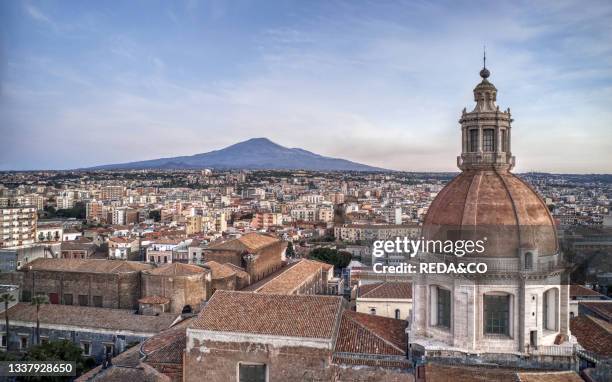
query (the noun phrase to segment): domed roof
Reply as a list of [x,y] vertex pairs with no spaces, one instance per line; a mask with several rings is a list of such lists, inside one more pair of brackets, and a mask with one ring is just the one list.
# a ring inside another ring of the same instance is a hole
[[536,249],[540,255],[551,255],[557,253],[558,246],[554,222],[545,203],[527,183],[509,172],[483,169],[485,170],[465,170],[442,189],[430,206],[424,222],[423,233],[426,239],[441,240],[457,240],[459,235],[463,238],[478,240],[488,237],[485,247],[485,256],[502,257],[514,257],[519,255],[519,248],[528,249]]

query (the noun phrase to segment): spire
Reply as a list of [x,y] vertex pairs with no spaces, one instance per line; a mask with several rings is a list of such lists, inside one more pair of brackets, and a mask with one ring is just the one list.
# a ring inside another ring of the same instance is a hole
[[489,71],[486,67],[486,46],[483,46],[483,68],[480,72],[480,76],[484,79],[488,78],[490,76],[490,72]]

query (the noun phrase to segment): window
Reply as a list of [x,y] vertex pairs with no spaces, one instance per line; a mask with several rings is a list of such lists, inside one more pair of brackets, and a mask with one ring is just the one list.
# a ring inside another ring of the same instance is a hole
[[524,264],[525,270],[532,270],[533,268],[533,255],[531,252],[527,252],[524,256],[525,258],[525,262]]
[[104,347],[105,355],[113,355],[113,344],[104,344]]
[[450,316],[451,304],[450,291],[442,288],[437,288],[437,326],[445,327],[446,328],[450,328]]
[[507,152],[508,150],[508,140],[507,135],[508,137],[507,130],[503,129],[505,130],[501,130],[502,137],[501,135],[502,142],[502,150],[503,152]]
[[67,305],[73,305],[73,295],[71,294],[64,294],[63,298],[64,300],[64,304]]
[[24,336],[20,337],[20,348],[23,349],[27,349],[28,345],[28,337]]
[[93,306],[98,307],[103,307],[103,297],[101,296],[93,296]]
[[78,302],[80,306],[88,306],[88,296],[86,295],[78,295]]
[[239,371],[239,382],[266,382],[266,364],[248,364],[240,363],[238,373]]
[[400,319],[401,315],[400,314],[400,309],[396,309],[395,312],[395,319]]
[[370,308],[370,313],[371,315],[375,315],[376,313],[376,308]]
[[558,289],[554,288],[548,290],[544,293],[543,304],[543,325],[545,330],[549,330],[554,331],[558,330],[558,308]]
[[88,342],[83,342],[81,343],[81,347],[83,350],[83,355],[88,356],[92,355],[91,354],[91,344]]
[[488,152],[494,152],[495,150],[495,130],[493,129],[484,129],[483,132],[483,151]]
[[478,129],[470,129],[469,132],[468,151],[471,152],[477,152],[478,150]]
[[7,338],[6,334],[3,334],[1,340],[1,345],[2,347],[6,347],[7,345]]
[[31,291],[27,290],[23,290],[22,293],[22,301],[25,302],[30,302],[31,300]]
[[485,334],[504,335],[509,335],[509,295],[484,295],[484,330]]

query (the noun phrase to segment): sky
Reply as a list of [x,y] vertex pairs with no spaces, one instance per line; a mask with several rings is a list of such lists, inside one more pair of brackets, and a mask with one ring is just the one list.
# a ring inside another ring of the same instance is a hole
[[279,144],[390,169],[412,171],[456,171],[456,157],[460,152],[460,110],[473,107],[473,87],[478,83],[484,45],[500,109],[511,108],[513,117],[512,148],[517,160],[516,172],[537,171],[564,173],[612,173],[612,2],[608,1],[300,1],[100,1],[0,1],[0,170],[63,169],[201,153],[255,137],[266,137]]

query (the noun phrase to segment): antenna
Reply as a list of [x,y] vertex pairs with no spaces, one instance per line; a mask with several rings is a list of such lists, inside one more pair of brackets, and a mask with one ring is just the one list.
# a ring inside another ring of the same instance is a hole
[[486,68],[486,45],[483,45],[483,68]]

